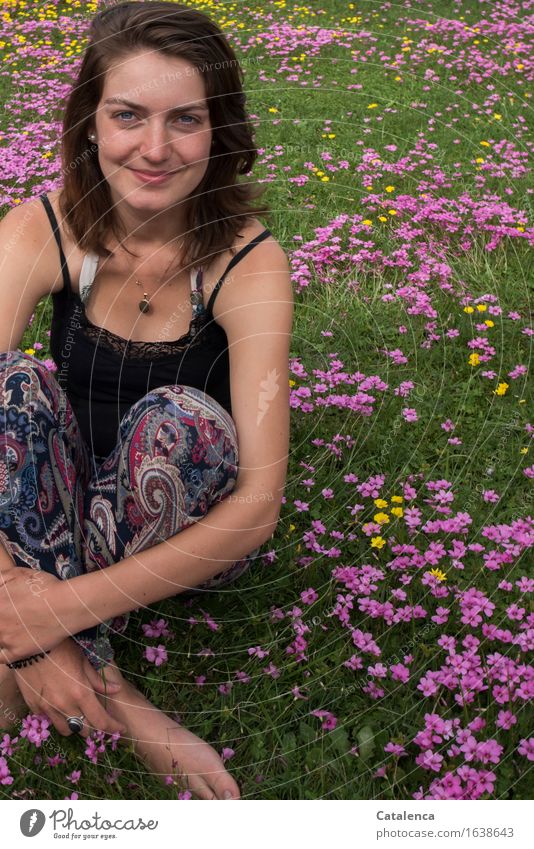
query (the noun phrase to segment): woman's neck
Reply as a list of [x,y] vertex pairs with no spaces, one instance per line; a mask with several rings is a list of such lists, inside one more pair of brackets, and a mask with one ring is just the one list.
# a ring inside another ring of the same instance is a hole
[[117,204],[116,209],[125,234],[122,243],[127,245],[129,250],[140,251],[152,250],[164,247],[176,242],[180,243],[185,239],[184,232],[186,228],[185,215],[183,209],[178,206],[166,210],[156,215],[150,214],[148,216],[141,211],[130,208],[120,208]]

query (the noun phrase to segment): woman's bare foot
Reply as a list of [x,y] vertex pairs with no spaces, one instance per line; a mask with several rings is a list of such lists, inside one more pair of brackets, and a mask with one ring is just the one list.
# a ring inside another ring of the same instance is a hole
[[221,758],[213,748],[187,729],[179,725],[145,698],[135,686],[125,679],[113,663],[105,667],[105,676],[108,681],[118,681],[123,686],[118,693],[110,696],[98,696],[105,705],[110,714],[127,727],[127,734],[121,738],[128,743],[132,742],[134,750],[151,772],[160,776],[162,781],[166,775],[175,775],[183,780],[188,788],[202,799],[240,799],[239,786],[225,768]]
[[29,710],[19,690],[13,671],[3,664],[0,664],[0,734],[5,733],[10,733],[20,724],[20,720],[28,714]]

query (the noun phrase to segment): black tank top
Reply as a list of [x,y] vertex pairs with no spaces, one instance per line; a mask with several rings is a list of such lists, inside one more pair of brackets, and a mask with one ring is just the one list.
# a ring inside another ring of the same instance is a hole
[[233,257],[211,293],[207,308],[202,303],[202,268],[196,274],[196,291],[191,293],[193,315],[188,332],[177,340],[158,342],[137,342],[126,339],[93,324],[87,317],[82,299],[73,289],[65,256],[62,247],[58,223],[47,195],[42,193],[41,198],[47,212],[59,249],[64,287],[52,295],[53,307],[50,342],[51,353],[57,368],[56,379],[67,394],[90,453],[99,461],[107,456],[117,444],[119,422],[132,405],[150,391],[160,386],[178,384],[193,386],[209,394],[231,414],[230,374],[226,331],[214,320],[212,310],[216,295],[227,273],[257,244],[272,234],[265,229]]

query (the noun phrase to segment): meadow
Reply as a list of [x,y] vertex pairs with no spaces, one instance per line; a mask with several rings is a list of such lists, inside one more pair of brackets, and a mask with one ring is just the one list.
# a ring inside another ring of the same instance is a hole
[[[287,483],[278,530],[237,585],[190,601],[172,599],[131,616],[128,632],[114,643],[119,665],[149,698],[223,753],[246,799],[532,799],[534,754],[532,711],[534,626],[532,399],[532,141],[532,15],[529,1],[452,0],[381,2],[377,0],[233,3],[199,1],[193,4],[220,23],[241,60],[259,155],[253,176],[263,181],[272,213],[265,221],[289,255],[295,294],[295,320],[290,360],[291,446]],[[83,50],[88,19],[100,8],[96,3],[4,0],[0,33],[2,102],[0,202],[3,210],[61,184],[58,139],[61,103]],[[178,784],[162,787],[129,752],[109,740],[64,738],[45,722],[27,719],[0,743],[0,792],[4,798],[188,798]],[[55,367],[48,349],[51,301],[45,301],[33,316],[20,347]]]

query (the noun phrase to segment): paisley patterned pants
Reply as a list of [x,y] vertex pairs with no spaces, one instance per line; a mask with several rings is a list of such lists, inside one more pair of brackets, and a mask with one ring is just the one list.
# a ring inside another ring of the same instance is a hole
[[[171,537],[205,515],[211,506],[230,494],[236,483],[238,465],[237,435],[233,419],[219,403],[201,390],[184,385],[162,386],[150,392],[132,406],[120,422],[118,445],[101,463],[91,457],[66,394],[44,363],[19,351],[0,352],[0,540],[19,566],[45,571],[65,580],[96,569],[104,568]],[[96,670],[114,659],[109,633],[125,633],[129,613],[73,635]],[[242,574],[258,554],[259,547],[213,579],[200,585],[199,589],[216,589]]]

